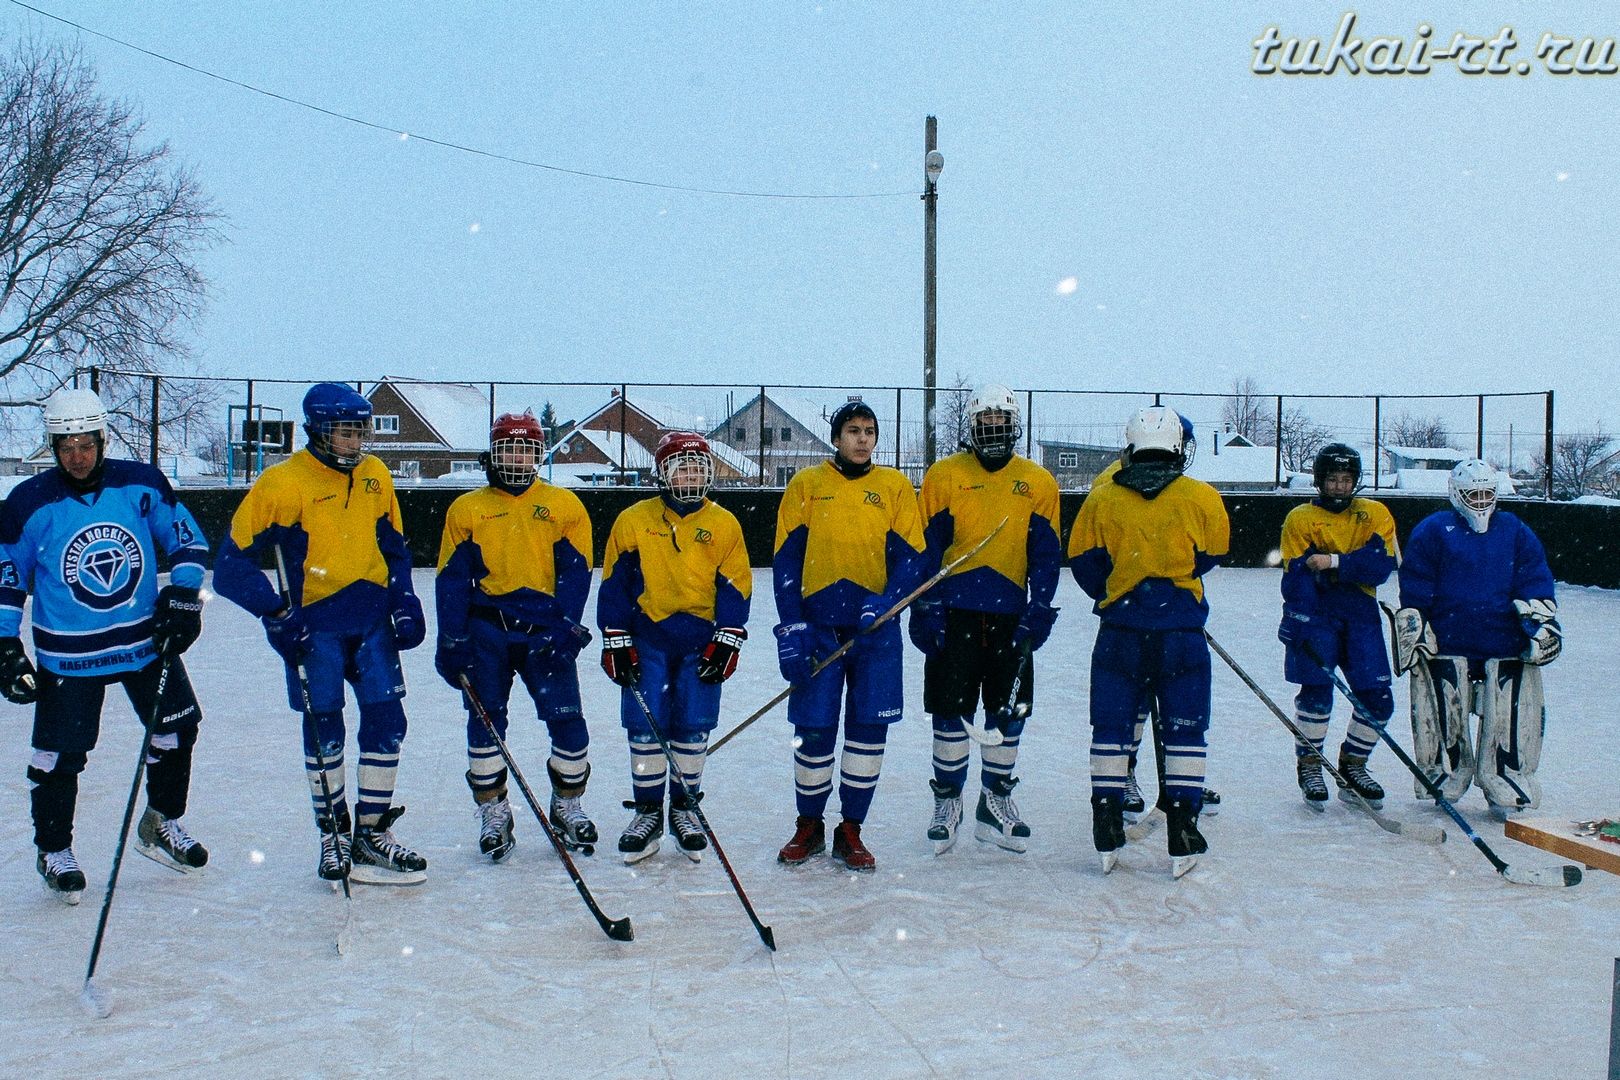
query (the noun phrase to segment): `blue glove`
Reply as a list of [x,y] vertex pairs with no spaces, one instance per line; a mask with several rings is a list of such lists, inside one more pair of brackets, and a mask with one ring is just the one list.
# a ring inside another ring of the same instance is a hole
[[423,609],[419,598],[410,592],[404,592],[397,597],[390,616],[393,634],[397,648],[402,651],[414,649],[424,642],[426,630]]
[[1012,640],[1014,647],[1019,647],[1028,642],[1032,650],[1038,650],[1046,643],[1054,626],[1059,610],[1051,605],[1032,600],[1026,608],[1015,629]]
[[870,631],[880,617],[888,611],[893,605],[882,594],[874,594],[863,603],[859,611],[857,628],[859,632],[864,633]]
[[299,608],[291,608],[282,616],[268,615],[261,619],[270,645],[287,663],[296,665],[312,648],[311,633]]
[[813,626],[803,621],[778,625],[774,631],[777,638],[779,665],[783,677],[791,683],[798,685],[808,682],[817,663],[837,649],[836,637],[829,629]]
[[946,610],[944,605],[937,601],[920,600],[911,605],[908,632],[912,642],[924,655],[935,655],[944,649],[946,638]]
[[440,634],[437,642],[434,661],[436,671],[450,686],[461,691],[460,677],[469,670],[471,661],[471,644],[468,636],[456,636]]
[[1302,642],[1307,633],[1311,617],[1295,609],[1285,606],[1277,635],[1280,642],[1291,646]]
[[581,652],[593,639],[591,632],[585,627],[563,616],[558,623],[546,630],[530,638],[530,656],[547,657],[564,664],[573,663]]

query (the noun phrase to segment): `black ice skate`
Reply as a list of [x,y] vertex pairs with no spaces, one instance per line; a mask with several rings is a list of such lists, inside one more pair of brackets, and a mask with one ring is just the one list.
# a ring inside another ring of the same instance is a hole
[[1373,809],[1381,809],[1386,792],[1377,781],[1373,779],[1367,769],[1367,757],[1357,756],[1341,750],[1338,766],[1338,771],[1348,784],[1340,784],[1339,799],[1348,802],[1353,802],[1352,790]]
[[352,868],[350,874],[351,881],[377,885],[416,885],[425,881],[427,862],[419,853],[396,841],[388,827],[404,813],[404,807],[395,806],[386,811],[374,826],[356,825],[351,850]]
[[638,803],[626,800],[624,807],[635,811],[635,816],[618,841],[618,848],[626,864],[634,864],[654,854],[659,850],[663,828],[663,803]]
[[1300,789],[1308,807],[1317,812],[1324,812],[1328,798],[1328,793],[1322,774],[1322,765],[1314,755],[1297,757],[1297,776]]
[[1091,800],[1092,805],[1094,846],[1101,856],[1102,869],[1105,875],[1113,870],[1118,860],[1118,851],[1125,846],[1127,840],[1124,825],[1122,798],[1118,793],[1105,794],[1093,794]]
[[1208,851],[1208,843],[1197,828],[1198,812],[1189,802],[1177,799],[1172,801],[1167,812],[1167,837],[1168,851],[1172,859],[1172,876],[1178,879],[1188,872],[1198,862],[1198,856]]
[[975,838],[1015,852],[1027,851],[1030,828],[1021,818],[1012,798],[1013,789],[1019,781],[1010,777],[994,782],[990,788],[983,789],[976,811]]
[[944,786],[936,780],[930,780],[929,784],[934,797],[934,811],[926,834],[933,844],[935,855],[941,855],[954,845],[963,816],[961,791]]
[[189,835],[178,819],[165,818],[157,811],[149,807],[144,812],[137,828],[137,851],[152,860],[182,873],[193,873],[206,865],[209,856],[206,848]]
[[64,903],[71,905],[79,904],[86,885],[86,879],[78,864],[71,848],[67,848],[51,853],[40,852],[37,857],[37,869],[43,880],[46,890]]
[[328,819],[317,819],[317,826],[321,832],[320,851],[317,867],[317,876],[337,888],[340,882],[349,877],[352,868],[351,847],[351,824],[349,812],[346,805],[338,814],[335,821]]
[[708,842],[696,815],[695,809],[703,797],[704,792],[697,792],[689,797],[682,791],[671,792],[669,807],[669,832],[676,840],[683,853],[694,862],[701,861],[703,850],[707,848]]
[[590,771],[588,765],[584,776],[576,784],[565,783],[557,772],[553,763],[548,761],[547,767],[553,787],[549,810],[552,823],[565,846],[591,856],[598,838],[598,829],[583,810],[581,800]]

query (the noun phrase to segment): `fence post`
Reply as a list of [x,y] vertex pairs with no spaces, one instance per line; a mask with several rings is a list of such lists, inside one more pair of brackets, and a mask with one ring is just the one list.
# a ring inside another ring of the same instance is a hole
[[619,464],[620,474],[619,479],[621,484],[626,484],[625,465],[627,437],[626,433],[627,425],[627,384],[620,384],[619,412],[620,416],[620,441]]
[[1026,390],[1025,431],[1026,441],[1025,456],[1033,460],[1032,448],[1033,444],[1033,390]]
[[1381,396],[1374,395],[1374,422],[1373,455],[1374,489],[1375,495],[1379,488],[1381,476]]
[[901,420],[902,408],[902,389],[896,386],[896,413],[894,426],[896,443],[895,452],[895,469],[903,471],[902,456]]
[[1277,395],[1276,399],[1274,487],[1282,488],[1282,451],[1283,399],[1282,395]]
[[1545,465],[1544,488],[1544,497],[1550,501],[1553,497],[1554,435],[1554,390],[1547,390],[1545,400],[1544,459]]
[[[246,411],[244,415],[243,436],[244,478],[247,483],[251,484],[254,473],[256,443],[262,443],[262,435],[251,444],[247,441],[247,432],[253,429],[249,426],[254,414],[254,379],[247,379]],[[227,432],[227,439],[230,440],[232,433]]]
[[[1477,398],[1476,443],[1476,457],[1483,460],[1484,456],[1483,447],[1485,416],[1485,394],[1480,394]],[[1511,474],[1511,462],[1509,462],[1509,471]]]
[[154,373],[152,376],[150,433],[150,451],[149,456],[150,464],[155,468],[159,466],[159,430],[160,390],[161,376]]
[[766,388],[762,385],[759,389],[759,413],[758,438],[760,477],[760,485],[762,489],[767,486],[766,477],[765,433],[766,427]]

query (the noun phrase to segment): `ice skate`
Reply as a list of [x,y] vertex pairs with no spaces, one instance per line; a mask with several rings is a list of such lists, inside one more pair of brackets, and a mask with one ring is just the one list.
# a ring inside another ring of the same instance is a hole
[[205,866],[208,860],[208,853],[205,847],[189,835],[178,819],[165,818],[157,811],[149,807],[144,812],[138,825],[136,850],[153,861],[182,873],[193,873]]
[[708,841],[697,818],[696,807],[703,797],[704,792],[697,792],[689,796],[682,792],[673,792],[670,797],[668,831],[676,840],[683,854],[695,863],[702,860],[702,851],[708,847]]
[[1012,790],[1018,782],[1017,777],[996,781],[991,787],[983,789],[976,811],[975,835],[978,840],[994,844],[1004,849],[1020,853],[1027,851],[1030,828],[1021,818],[1012,797]]
[[1179,799],[1172,801],[1167,813],[1167,840],[1168,852],[1171,857],[1173,878],[1179,879],[1196,865],[1199,856],[1208,851],[1208,843],[1197,828],[1198,812],[1191,804]]
[[553,788],[549,811],[554,827],[565,846],[588,856],[594,854],[594,846],[599,839],[597,828],[583,810],[581,799],[589,773],[588,766],[584,777],[575,783],[567,784],[557,772],[553,763],[548,761],[547,766]]
[[391,807],[374,826],[356,825],[350,853],[352,862],[350,878],[354,882],[377,885],[417,885],[426,880],[427,861],[420,854],[397,841],[388,827],[404,813],[404,807]]
[[343,880],[349,877],[352,869],[352,856],[351,823],[349,811],[346,807],[340,810],[335,820],[318,818],[317,825],[320,831],[320,850],[317,866],[317,876],[337,890]]
[[844,819],[834,830],[832,856],[851,870],[866,873],[874,871],[876,863],[875,857],[865,846],[861,837],[861,824]]
[[659,850],[664,823],[663,803],[639,803],[626,800],[624,807],[635,811],[635,815],[619,839],[618,848],[626,864],[634,864],[653,855]]
[[59,851],[38,854],[36,866],[48,893],[70,906],[79,904],[86,885],[86,879],[71,848],[66,848]]
[[1328,793],[1322,774],[1322,765],[1315,756],[1299,756],[1297,760],[1297,776],[1300,789],[1307,806],[1318,813],[1324,812],[1328,798]]
[[945,853],[954,845],[963,816],[961,792],[945,786],[934,780],[930,780],[929,784],[934,796],[934,808],[927,835],[933,845],[936,856]]
[[1102,870],[1105,875],[1111,872],[1118,863],[1118,851],[1125,846],[1127,838],[1124,827],[1122,796],[1117,793],[1105,794],[1093,794],[1091,798],[1093,821],[1093,831],[1094,845],[1101,857]]
[[1136,781],[1134,774],[1127,774],[1122,807],[1125,821],[1129,823],[1135,823],[1146,810],[1144,797]]
[[1373,809],[1381,809],[1386,792],[1377,781],[1373,779],[1367,769],[1367,758],[1341,751],[1337,770],[1347,783],[1339,785],[1339,798],[1346,802],[1354,802],[1357,794]]
[[493,863],[500,864],[507,860],[515,848],[515,838],[513,828],[513,818],[509,801],[503,795],[488,799],[478,805],[475,812],[479,822],[479,844],[481,853],[490,857]]

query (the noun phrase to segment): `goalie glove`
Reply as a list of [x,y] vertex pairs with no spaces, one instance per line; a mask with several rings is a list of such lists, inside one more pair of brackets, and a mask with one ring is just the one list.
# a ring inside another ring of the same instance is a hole
[[741,646],[748,636],[743,628],[717,628],[710,642],[705,646],[697,665],[697,676],[700,682],[707,684],[719,684],[729,678],[735,670]]
[[1393,616],[1396,656],[1396,673],[1400,674],[1412,670],[1420,660],[1426,660],[1437,656],[1439,652],[1436,636],[1419,609],[1406,607],[1395,612]]
[[610,680],[622,687],[630,687],[639,684],[640,676],[639,656],[631,635],[623,630],[604,628],[602,632],[603,649],[600,664]]
[[1517,600],[1512,603],[1521,620],[1521,626],[1530,641],[1520,657],[1524,662],[1537,666],[1548,664],[1560,654],[1562,645],[1562,631],[1558,621],[1556,601],[1551,599]]

